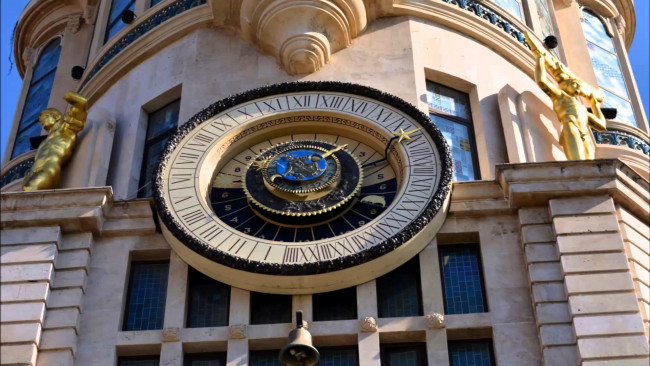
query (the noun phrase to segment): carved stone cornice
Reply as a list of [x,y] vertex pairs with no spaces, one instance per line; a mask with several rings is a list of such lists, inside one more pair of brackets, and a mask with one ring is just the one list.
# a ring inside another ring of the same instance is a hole
[[316,71],[329,62],[331,54],[349,46],[353,40],[367,25],[366,9],[362,0],[243,0],[240,13],[240,23],[242,38],[257,45],[265,52],[275,56],[282,67],[290,74],[308,74]]

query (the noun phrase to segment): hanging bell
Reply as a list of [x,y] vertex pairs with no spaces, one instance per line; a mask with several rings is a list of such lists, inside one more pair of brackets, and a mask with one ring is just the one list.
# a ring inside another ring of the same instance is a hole
[[283,366],[314,366],[318,365],[320,356],[318,350],[312,346],[312,338],[310,332],[303,327],[302,311],[298,310],[296,313],[296,320],[297,324],[296,328],[290,331],[287,345],[282,348],[279,355],[279,360]]

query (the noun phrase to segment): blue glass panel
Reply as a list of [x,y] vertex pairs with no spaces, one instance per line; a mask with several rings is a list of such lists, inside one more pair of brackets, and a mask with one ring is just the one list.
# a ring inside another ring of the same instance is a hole
[[292,295],[284,295],[268,294],[255,292],[251,292],[250,297],[251,307],[250,305],[251,319],[251,324],[292,323]]
[[184,366],[226,366],[226,353],[210,353],[208,354],[186,354],[184,358]]
[[475,165],[473,155],[472,146],[469,134],[471,130],[465,125],[437,115],[430,114],[430,117],[436,125],[441,131],[447,142],[451,150],[454,165],[453,180],[458,181],[468,181],[475,180]]
[[166,143],[171,135],[166,138],[162,139],[150,144],[145,145],[145,152],[143,156],[142,169],[143,169],[138,192],[138,197],[151,197],[152,191],[151,180],[158,161],[158,158]]
[[249,358],[249,362],[250,366],[282,366],[278,358],[279,354],[279,350],[275,350],[271,351],[258,351],[250,352]]
[[230,295],[230,286],[224,284],[204,275],[193,268],[189,268],[189,294],[188,317],[188,327],[208,327],[227,326],[228,322]]
[[123,11],[127,9],[133,11],[135,7],[135,0],[113,0],[116,1],[113,5],[106,31],[105,42],[109,40],[114,36],[122,29],[128,24],[122,22],[120,18]]
[[604,26],[599,18],[587,11],[583,11],[581,21],[582,26],[586,39],[591,42],[615,54],[614,46],[612,40],[607,33]]
[[12,155],[12,159],[21,154],[32,150],[30,142],[30,137],[40,136],[42,129],[41,123],[35,122],[22,131],[18,133],[15,141],[13,150]]
[[165,0],[151,0],[150,7],[152,7],[164,1]]
[[31,85],[26,100],[21,121],[21,128],[24,122],[31,122],[38,119],[39,116],[42,111],[47,108],[51,93],[51,90],[55,75],[55,72],[52,72],[36,83]]
[[61,50],[60,43],[60,37],[51,42],[44,48],[39,57],[38,63],[34,70],[31,83],[33,83],[41,79],[45,75],[57,68],[58,63]]
[[382,346],[382,365],[393,366],[427,366],[426,353],[426,344],[417,344],[405,345],[396,344],[390,345]]
[[464,119],[470,119],[470,115],[469,100],[467,94],[442,86],[442,85],[427,81],[427,99],[429,107],[437,111]]
[[605,98],[603,102],[604,107],[613,108],[617,108],[617,116],[614,120],[628,123],[634,126],[638,126],[634,114],[631,103],[605,90],[601,89],[605,95]]
[[523,21],[521,6],[519,1],[517,0],[491,0],[512,15],[516,17],[518,19]]
[[161,135],[177,127],[178,123],[180,104],[180,100],[178,100],[150,114],[148,120],[147,135],[146,139],[149,140]]
[[608,89],[622,97],[628,97],[628,94],[622,72],[616,55],[606,51],[588,41],[587,44],[590,54],[593,67],[596,74],[597,80],[600,86]]
[[158,366],[160,361],[159,360],[159,356],[148,356],[146,357],[139,356],[135,357],[120,357],[118,360],[118,366]]
[[418,256],[389,273],[376,279],[379,318],[380,317],[394,317],[417,316],[422,315],[419,262]]
[[441,274],[446,311],[446,314],[455,314],[478,313],[487,312],[484,296],[483,283],[480,264],[480,255],[478,245],[445,245],[439,246],[439,255]]
[[356,346],[352,346],[350,347],[333,347],[329,348],[325,347],[319,347],[320,359],[319,366],[354,366],[358,365],[358,350]]
[[473,340],[471,341],[450,341],[448,344],[449,358],[451,366],[491,366],[493,363],[492,349],[490,340]]
[[143,330],[162,329],[164,316],[169,263],[143,263],[132,263],[131,270],[128,301],[125,318],[124,330]]
[[336,291],[324,293],[314,294],[312,302],[313,304],[313,313],[314,321],[329,321],[336,320],[357,319],[357,306],[356,287],[352,287]]

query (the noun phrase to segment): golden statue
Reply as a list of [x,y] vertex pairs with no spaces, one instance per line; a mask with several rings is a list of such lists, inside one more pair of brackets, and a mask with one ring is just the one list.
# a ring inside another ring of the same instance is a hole
[[[535,79],[540,88],[553,100],[553,108],[562,126],[560,141],[568,160],[582,160],[595,159],[595,147],[590,135],[590,127],[600,131],[606,131],[606,120],[599,106],[604,99],[604,95],[601,91],[590,86],[576,76],[532,37],[526,31],[525,36],[527,41],[537,58],[537,65],[535,75]],[[549,84],[546,80],[547,67],[558,84],[558,87]],[[590,113],[580,100],[580,96],[585,97],[594,113]]]
[[32,191],[56,188],[60,179],[61,168],[71,157],[77,138],[77,133],[84,128],[87,116],[87,100],[82,96],[73,92],[67,92],[64,98],[71,105],[64,119],[61,112],[54,108],[50,108],[42,111],[38,121],[49,134],[45,140],[39,145],[34,164],[23,180],[23,191]]

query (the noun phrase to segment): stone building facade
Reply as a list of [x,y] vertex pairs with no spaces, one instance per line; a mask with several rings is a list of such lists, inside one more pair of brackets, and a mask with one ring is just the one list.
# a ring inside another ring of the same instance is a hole
[[[634,37],[636,17],[631,0],[30,0],[17,25],[14,46],[17,68],[24,80],[1,171],[1,365],[274,365],[301,309],[324,365],[648,365],[650,322],[650,182],[648,125],[626,53]],[[370,281],[324,293],[290,289],[274,295],[232,286],[205,267],[191,265],[166,239],[159,203],[152,199],[156,162],[164,145],[183,124],[215,102],[255,88],[297,81],[331,81],[368,86],[406,101],[430,117],[449,143],[454,171],[446,217],[418,251],[396,265],[384,264]],[[619,110],[605,132],[593,132],[597,159],[567,162],[559,142],[560,126],[549,99],[534,82],[535,60],[524,38],[525,30],[541,41],[552,34],[560,41],[552,53],[584,81],[606,93],[605,106]],[[34,162],[33,138],[42,135],[37,114],[47,107],[64,110],[63,94],[70,89],[89,98],[89,118],[56,190],[21,192],[22,178]],[[82,75],[70,75],[74,66],[82,67]]]

